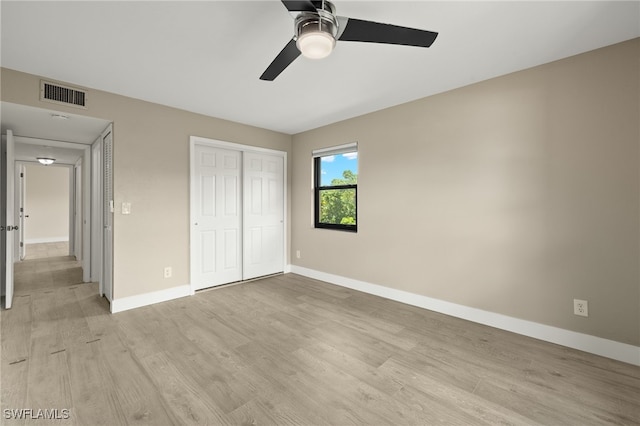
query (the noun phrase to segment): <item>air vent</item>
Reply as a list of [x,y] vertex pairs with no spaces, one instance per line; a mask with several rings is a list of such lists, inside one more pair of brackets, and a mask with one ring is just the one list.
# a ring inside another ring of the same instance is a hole
[[66,105],[84,109],[87,109],[87,91],[82,89],[65,86],[59,84],[41,80],[40,91],[40,100],[43,101]]

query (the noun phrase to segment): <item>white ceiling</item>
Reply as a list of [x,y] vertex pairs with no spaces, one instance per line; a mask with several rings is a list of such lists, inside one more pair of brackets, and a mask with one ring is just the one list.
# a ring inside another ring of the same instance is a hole
[[56,147],[49,144],[44,145],[38,144],[25,143],[17,142],[15,146],[15,161],[35,162],[38,157],[52,158],[55,159],[55,164],[75,164],[83,155],[83,150]]
[[[35,161],[37,157],[48,157],[56,159],[57,163],[73,164],[82,156],[84,147],[94,142],[97,138],[109,125],[109,121],[67,113],[61,114],[53,110],[43,109],[3,102],[0,105],[1,129],[2,134],[6,134],[7,129],[11,130],[16,137],[15,158],[20,161]],[[60,115],[67,118],[61,120]]]
[[300,57],[273,82],[260,81],[258,77],[294,34],[292,17],[279,1],[132,1],[18,2],[2,0],[1,5],[1,65],[5,67],[234,121],[292,134],[612,44],[640,36],[640,2],[592,1],[543,2],[505,1],[492,2],[478,1],[335,1],[338,15],[438,31],[440,35],[430,49],[365,43],[340,42],[330,57],[316,62]]
[[[0,113],[2,117],[2,133],[6,134],[6,129],[11,129],[16,136],[58,141],[64,141],[79,144],[91,144],[105,130],[109,123],[108,121],[80,115],[67,113],[60,113],[53,109],[44,109],[10,103],[3,101],[0,105]],[[66,118],[61,120],[60,116]]]

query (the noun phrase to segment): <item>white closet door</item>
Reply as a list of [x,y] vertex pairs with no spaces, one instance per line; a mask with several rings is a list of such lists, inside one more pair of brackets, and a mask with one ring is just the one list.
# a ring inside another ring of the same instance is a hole
[[199,145],[195,145],[194,150],[193,199],[192,254],[194,261],[192,276],[194,288],[199,289],[241,280],[242,276],[241,241],[241,212],[240,197],[241,157],[240,152]]
[[284,191],[283,187],[284,173],[284,160],[282,156],[278,156],[251,152],[244,152],[243,184],[244,213],[243,240],[243,279],[249,279],[275,273],[282,272],[284,267]]

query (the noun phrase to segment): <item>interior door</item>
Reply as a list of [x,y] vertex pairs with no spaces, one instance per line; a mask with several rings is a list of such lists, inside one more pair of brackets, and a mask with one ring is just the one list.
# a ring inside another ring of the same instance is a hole
[[14,226],[14,211],[15,197],[14,176],[15,171],[14,158],[14,148],[15,144],[12,131],[7,129],[7,134],[3,162],[5,169],[3,176],[5,178],[3,184],[6,192],[4,192],[6,203],[2,226],[4,227],[5,241],[4,249],[5,253],[4,278],[4,309],[10,309],[12,305],[13,297],[14,236],[19,228],[19,226]]
[[241,207],[240,200],[241,158],[240,152],[196,144],[193,149],[191,246],[192,260],[192,284],[195,290],[242,280],[241,237]]
[[16,176],[17,180],[17,187],[18,191],[17,196],[19,221],[18,240],[18,257],[20,261],[24,260],[26,256],[25,231],[26,219],[28,216],[26,210],[26,199],[25,195],[26,187],[26,168],[24,164],[19,164]]
[[254,152],[245,152],[243,164],[243,197],[244,201],[243,250],[243,279],[249,279],[261,276],[282,272],[284,268],[284,192],[283,188],[284,174],[284,157]]

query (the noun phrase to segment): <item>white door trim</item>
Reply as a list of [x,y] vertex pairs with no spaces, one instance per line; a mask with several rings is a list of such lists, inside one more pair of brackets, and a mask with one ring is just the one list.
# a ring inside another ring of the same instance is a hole
[[90,281],[99,283],[99,292],[100,296],[104,295],[103,285],[101,280],[102,270],[102,242],[103,238],[102,201],[102,185],[101,181],[102,171],[102,134],[91,146],[91,210],[91,237],[90,242],[91,246],[90,277]]
[[91,255],[92,251],[91,242],[92,217],[91,212],[91,198],[92,192],[91,178],[92,174],[91,155],[91,144],[84,149],[82,173],[83,205],[83,230],[82,234],[83,238],[82,248],[83,282],[91,282]]
[[[105,229],[104,214],[105,210],[104,157],[104,140],[111,133],[111,143],[113,143],[113,133],[112,124],[109,125],[91,146],[91,192],[92,196],[91,203],[91,215],[92,219],[91,238],[91,281],[98,281],[100,295],[105,297],[111,302],[113,298],[113,293],[112,270],[105,271],[105,267],[110,269],[113,264],[113,248],[112,241],[108,242],[104,239]],[[109,234],[112,238],[113,230]]]
[[74,165],[64,165],[67,167],[69,175],[68,186],[68,256],[73,256],[75,251],[75,243],[76,233],[74,216],[75,204],[75,176]]
[[283,271],[285,271],[287,263],[288,233],[288,208],[287,175],[288,163],[287,152],[283,151],[229,142],[196,136],[190,136],[190,214],[189,218],[190,240],[190,280],[191,294],[195,294],[196,286],[192,279],[195,275],[195,265],[193,253],[193,244],[195,233],[194,225],[195,221],[195,213],[193,208],[193,204],[196,196],[195,191],[194,179],[195,163],[195,146],[200,145],[243,152],[267,153],[271,155],[282,156],[283,160]]
[[103,133],[102,138],[103,143],[102,147],[103,161],[103,189],[102,194],[104,199],[103,203],[104,215],[107,219],[103,223],[105,236],[103,243],[102,273],[101,280],[105,296],[110,303],[113,299],[113,248],[114,210],[113,187],[113,136],[112,125],[109,125]]
[[83,157],[81,157],[75,164],[72,170],[73,176],[73,190],[72,194],[73,202],[73,218],[74,240],[73,251],[72,255],[76,257],[76,260],[82,262],[83,258],[83,231],[82,222],[84,221],[83,206],[83,202],[84,192],[82,184],[83,182],[82,174],[83,166]]

